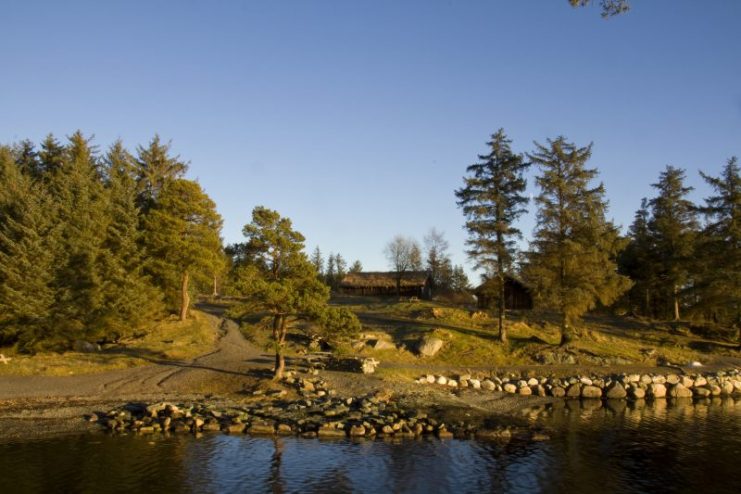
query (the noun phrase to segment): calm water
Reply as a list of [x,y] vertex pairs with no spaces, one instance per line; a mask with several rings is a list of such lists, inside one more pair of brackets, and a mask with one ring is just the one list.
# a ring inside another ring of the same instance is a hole
[[247,436],[205,435],[197,439],[190,436],[109,436],[101,433],[0,445],[0,493],[29,492],[215,492],[417,492],[421,493],[512,492],[693,492],[702,493],[741,492],[741,401],[719,400],[715,403],[697,404],[628,406],[620,402],[606,406],[595,403],[585,406],[571,402],[555,408],[529,410],[522,417],[549,426],[556,432],[550,442],[497,444],[455,440],[351,441],[325,441],[290,438],[251,438]]

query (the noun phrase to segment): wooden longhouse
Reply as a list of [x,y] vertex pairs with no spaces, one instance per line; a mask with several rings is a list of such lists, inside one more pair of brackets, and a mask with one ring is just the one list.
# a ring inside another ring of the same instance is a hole
[[[529,310],[533,308],[533,298],[528,288],[518,280],[509,276],[505,276],[505,310]],[[495,279],[490,279],[479,285],[475,290],[475,294],[477,298],[478,307],[482,309],[496,309],[498,297]]]
[[[341,293],[348,295],[379,296],[397,296],[397,272],[361,272],[347,274],[341,281],[339,287]],[[400,282],[400,296],[408,297],[431,298],[432,282],[430,275],[424,271],[403,272]]]

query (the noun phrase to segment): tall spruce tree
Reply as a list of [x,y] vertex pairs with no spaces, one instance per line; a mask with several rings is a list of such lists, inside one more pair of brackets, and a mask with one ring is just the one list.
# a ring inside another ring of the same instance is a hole
[[254,262],[237,268],[235,287],[238,293],[248,300],[245,305],[237,309],[236,312],[264,311],[269,313],[272,324],[272,334],[275,346],[275,359],[274,378],[281,379],[285,368],[284,345],[290,320],[305,316],[318,316],[326,311],[326,304],[329,298],[329,288],[321,282],[313,265],[303,252],[304,236],[293,229],[290,219],[281,217],[277,212],[260,206],[253,210],[251,223],[244,226],[243,233],[247,239],[250,251],[255,253]]
[[313,264],[318,276],[322,277],[324,274],[324,261],[319,245],[314,250],[311,257],[311,263]]
[[617,228],[605,218],[607,206],[603,184],[593,187],[589,184],[597,175],[597,170],[584,168],[591,155],[591,146],[578,147],[561,136],[553,140],[549,139],[547,146],[535,143],[536,151],[527,155],[531,161],[539,166],[541,173],[536,179],[541,192],[536,199],[538,205],[537,224],[530,250],[527,254],[526,276],[542,303],[557,310],[561,317],[561,345],[567,344],[572,338],[571,327],[578,318],[599,303],[609,305],[630,287],[630,279],[617,273],[616,258],[626,243],[621,239]]
[[136,167],[134,159],[119,140],[110,148],[105,158],[105,173],[107,180],[109,222],[103,245],[105,250],[102,259],[103,277],[105,281],[104,295],[106,310],[104,317],[109,336],[113,338],[129,334],[143,323],[150,320],[161,310],[162,293],[152,285],[151,281],[144,273],[144,258],[141,242],[140,211],[137,206],[138,190],[136,179]]
[[699,288],[703,309],[714,320],[741,328],[741,176],[737,158],[733,157],[728,160],[719,177],[714,177],[701,172],[701,176],[713,189],[715,194],[705,199],[705,205],[699,209],[706,219],[705,226],[700,237],[698,257],[702,263],[699,270]]
[[109,224],[109,199],[102,182],[99,159],[95,149],[81,132],[77,131],[69,137],[61,165],[46,168],[45,174],[49,192],[56,206],[56,219],[60,224],[60,236],[53,240],[52,247],[55,253],[55,279],[56,299],[53,314],[54,337],[47,340],[58,345],[69,345],[77,339],[96,340],[105,336],[105,329],[102,322],[107,312],[104,299],[105,281],[102,267],[103,263],[105,234]]
[[147,268],[156,284],[165,292],[165,299],[171,309],[177,307],[180,320],[185,320],[189,313],[191,280],[208,285],[212,280],[214,269],[223,254],[221,244],[220,233],[222,221],[213,202],[195,181],[176,179],[166,182],[159,192],[156,201],[144,219],[145,227],[144,243],[150,262]]
[[649,223],[649,230],[655,246],[657,269],[665,300],[671,300],[674,321],[680,319],[681,294],[691,280],[692,260],[698,227],[695,205],[686,197],[694,188],[684,186],[685,171],[668,165],[660,175],[659,181],[651,185],[658,190],[658,196],[650,200],[652,217]]
[[629,229],[629,242],[626,248],[621,254],[619,260],[621,273],[630,277],[634,284],[630,291],[630,307],[640,306],[638,312],[649,317],[653,316],[657,298],[656,251],[649,227],[650,219],[649,205],[648,200],[643,198],[640,209],[635,213],[633,222]]
[[22,350],[33,350],[37,344],[51,333],[50,319],[55,297],[53,286],[54,276],[54,256],[48,240],[56,237],[55,230],[57,224],[48,213],[50,202],[44,190],[33,183],[31,178],[21,166],[16,166],[17,158],[8,147],[0,147],[0,208],[0,344],[11,344],[20,341]]
[[504,324],[505,314],[505,277],[512,272],[512,267],[516,252],[516,239],[521,238],[521,232],[515,225],[518,218],[526,212],[525,206],[529,199],[524,195],[526,184],[523,174],[530,164],[521,155],[513,153],[510,146],[511,142],[507,137],[503,129],[499,129],[486,144],[491,149],[487,155],[479,155],[480,162],[467,167],[468,176],[464,178],[464,187],[456,191],[458,202],[467,220],[465,226],[470,236],[466,242],[468,248],[467,253],[475,262],[477,268],[483,269],[490,279],[498,281],[493,286],[496,291],[499,337],[500,341],[507,342],[507,337]]
[[177,156],[170,156],[170,143],[162,143],[159,135],[155,135],[146,147],[142,146],[137,146],[137,180],[139,187],[139,205],[144,212],[148,211],[155,203],[160,192],[165,186],[169,182],[182,178],[188,169],[188,165]]

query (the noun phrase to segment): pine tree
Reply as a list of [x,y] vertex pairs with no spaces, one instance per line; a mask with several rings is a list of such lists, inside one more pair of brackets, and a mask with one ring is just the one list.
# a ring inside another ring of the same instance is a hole
[[363,271],[363,267],[361,262],[359,260],[355,260],[349,269],[349,273],[360,273]]
[[38,153],[36,152],[34,144],[29,140],[22,140],[15,148],[14,153],[16,162],[22,173],[36,179],[40,177],[42,172],[41,165],[39,161]]
[[32,350],[39,340],[50,333],[50,317],[54,301],[53,276],[54,257],[47,240],[55,237],[54,230],[56,226],[52,218],[46,213],[50,202],[43,189],[33,184],[30,177],[21,172],[22,168],[16,165],[17,157],[7,147],[0,147],[0,201],[0,344],[14,343],[20,340],[22,349]]
[[672,302],[674,320],[680,320],[680,300],[681,292],[690,281],[691,268],[694,251],[694,244],[698,228],[695,205],[686,198],[693,187],[684,187],[685,171],[668,165],[660,175],[659,182],[651,185],[659,191],[659,195],[650,201],[652,217],[649,223],[649,230],[655,246],[658,272],[665,296]]
[[216,210],[214,203],[196,182],[182,179],[177,179],[165,183],[159,192],[156,201],[145,218],[145,235],[143,240],[146,250],[146,255],[152,260],[147,269],[155,282],[166,294],[166,301],[171,308],[178,307],[180,320],[185,320],[189,312],[191,279],[206,284],[211,282],[215,266],[223,255],[220,236],[222,220]]
[[741,327],[741,177],[737,157],[731,157],[718,178],[701,172],[701,177],[714,189],[715,195],[705,198],[705,206],[700,208],[700,212],[706,217],[706,223],[699,241],[698,257],[703,261],[700,271],[699,286],[703,308],[716,320]]
[[117,141],[110,147],[105,160],[105,170],[107,178],[108,203],[109,209],[108,214],[110,218],[103,247],[105,251],[101,260],[105,285],[104,291],[105,319],[104,326],[109,337],[115,338],[128,334],[161,310],[161,292],[153,286],[143,270],[144,262],[139,224],[139,210],[137,206],[138,190],[136,182],[136,169],[133,157],[126,151],[121,142]]
[[464,179],[464,187],[456,191],[458,203],[467,219],[465,226],[469,234],[467,255],[476,262],[476,267],[484,270],[489,278],[497,281],[493,286],[496,291],[499,337],[502,342],[508,341],[504,325],[505,311],[505,278],[512,273],[513,262],[516,252],[516,239],[521,238],[521,231],[514,226],[518,218],[526,212],[525,206],[529,200],[524,194],[527,185],[522,173],[530,166],[521,155],[513,153],[510,146],[511,142],[507,137],[503,129],[499,129],[487,144],[491,150],[487,155],[479,155],[480,162],[469,166],[467,170],[469,176]]
[[628,234],[629,242],[626,248],[621,254],[619,260],[621,274],[628,276],[635,283],[630,291],[631,305],[636,300],[641,308],[640,313],[650,317],[654,315],[654,307],[657,297],[657,290],[658,284],[656,270],[656,254],[652,236],[649,230],[650,215],[648,199],[644,198],[641,203],[641,207],[636,213]]
[[55,171],[59,170],[64,166],[65,158],[65,152],[64,148],[56,138],[50,133],[41,144],[41,148],[38,154],[38,175],[43,178],[51,176]]
[[326,269],[324,275],[324,280],[326,285],[331,287],[334,283],[336,276],[336,269],[334,253],[330,252],[327,258],[327,262]]
[[[81,132],[77,131],[71,135],[64,149],[63,161],[45,167],[45,181],[55,205],[56,220],[61,224],[59,237],[53,239],[51,245],[55,253],[55,279],[56,299],[53,314],[54,337],[48,339],[58,345],[69,345],[77,339],[96,340],[104,336],[102,321],[106,312],[104,300],[105,281],[102,270],[103,243],[109,222],[108,213],[109,209],[108,198],[101,179],[99,164],[95,149]],[[47,150],[45,142],[42,154]]]
[[541,173],[536,180],[541,190],[536,200],[538,207],[537,224],[530,250],[527,254],[526,276],[538,297],[545,305],[556,309],[561,315],[561,346],[571,340],[571,326],[576,319],[599,303],[609,305],[630,287],[629,279],[617,273],[616,257],[624,247],[617,228],[605,218],[607,206],[603,184],[590,188],[590,183],[597,175],[597,170],[584,168],[591,155],[591,145],[580,148],[558,136],[546,146],[535,143],[536,151],[527,157],[540,167]]
[[470,285],[468,277],[465,272],[462,266],[457,265],[452,268],[451,281],[451,289],[453,292],[460,293],[466,291]]
[[347,263],[341,255],[337,253],[334,260],[336,275],[333,284],[331,285],[332,289],[336,289],[341,281],[347,273]]
[[157,134],[146,147],[137,146],[137,180],[139,187],[139,205],[144,212],[148,211],[155,203],[160,192],[165,186],[169,182],[182,178],[188,169],[188,165],[177,156],[170,156],[170,143],[163,144]]
[[262,207],[257,207],[253,210],[251,223],[244,226],[243,233],[248,241],[251,251],[256,253],[253,263],[240,267],[236,274],[235,287],[239,294],[247,298],[249,302],[235,311],[242,313],[256,311],[268,312],[272,321],[272,334],[275,345],[275,363],[274,378],[281,379],[285,368],[284,348],[289,320],[308,315],[319,317],[327,309],[326,304],[329,298],[329,290],[320,280],[314,267],[303,252],[304,238],[299,232],[293,230],[291,221],[287,218],[283,218],[275,211]]
[[311,257],[311,261],[319,277],[324,277],[324,262],[320,248],[317,246],[314,250]]

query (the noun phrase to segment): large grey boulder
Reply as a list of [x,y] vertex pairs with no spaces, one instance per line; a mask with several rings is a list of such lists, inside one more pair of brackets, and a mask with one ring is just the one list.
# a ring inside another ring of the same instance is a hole
[[417,347],[417,351],[420,356],[427,357],[431,357],[437,354],[444,344],[443,341],[435,337],[425,336],[419,342]]

